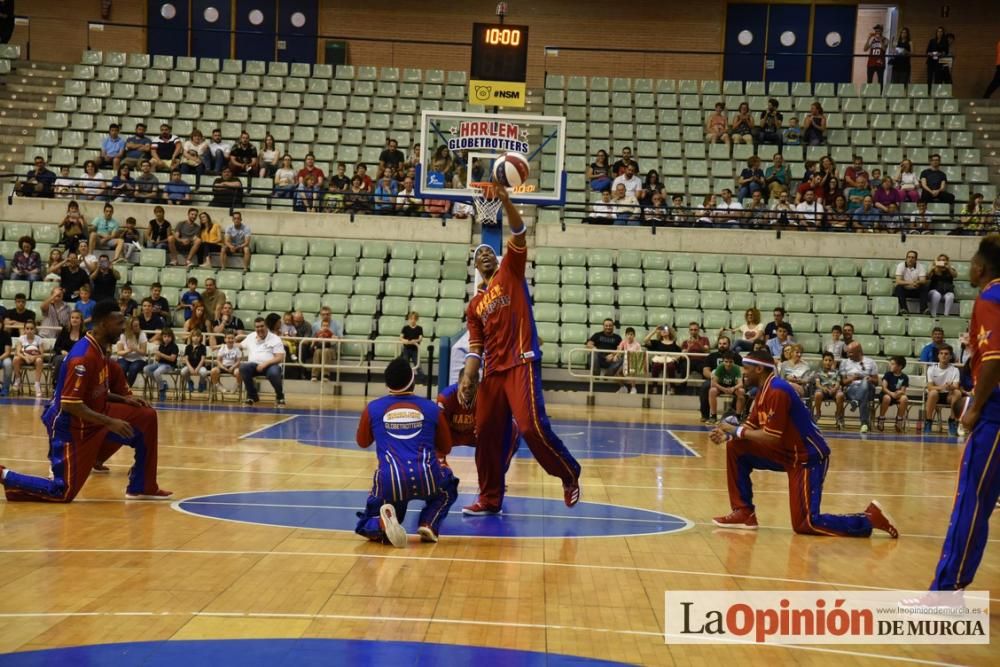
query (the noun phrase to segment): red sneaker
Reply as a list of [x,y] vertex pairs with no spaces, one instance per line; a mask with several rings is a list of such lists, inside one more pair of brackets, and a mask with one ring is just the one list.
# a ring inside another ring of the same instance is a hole
[[757,530],[759,526],[754,511],[746,508],[740,508],[733,511],[727,515],[713,518],[712,523],[717,526],[724,528],[751,530]]
[[158,489],[157,491],[147,494],[134,494],[126,492],[125,497],[129,500],[167,500],[171,498],[173,494],[173,492],[162,489]]
[[898,538],[899,534],[890,515],[883,510],[881,506],[876,500],[872,500],[864,512],[868,516],[873,528],[885,531],[894,539]]
[[110,468],[105,465],[101,462],[97,462],[93,465],[92,472],[94,473],[98,473],[102,474],[110,472]]
[[472,516],[501,515],[502,513],[502,508],[490,506],[480,500],[478,500],[470,506],[463,507],[462,511],[463,515]]
[[386,537],[393,546],[399,548],[404,548],[407,544],[407,535],[405,530],[398,520],[393,505],[389,504],[384,504],[380,509],[380,526]]
[[964,590],[959,589],[952,591],[929,591],[919,598],[907,598],[900,600],[897,604],[897,608],[920,608],[953,609],[965,607]]
[[564,500],[567,507],[573,507],[579,502],[581,493],[579,483],[575,483],[568,486],[564,485]]
[[428,524],[422,524],[418,529],[418,533],[420,536],[422,542],[429,543],[437,543],[440,535]]

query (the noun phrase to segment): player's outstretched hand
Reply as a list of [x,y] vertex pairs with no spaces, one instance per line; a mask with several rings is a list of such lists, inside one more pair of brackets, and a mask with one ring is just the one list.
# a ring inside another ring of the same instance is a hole
[[108,430],[119,437],[127,439],[133,437],[134,433],[133,427],[127,421],[116,419],[112,419],[110,424],[108,426]]
[[495,197],[505,201],[509,199],[509,193],[506,188],[501,185],[497,179],[495,173],[491,177],[491,182],[493,186],[493,190]]

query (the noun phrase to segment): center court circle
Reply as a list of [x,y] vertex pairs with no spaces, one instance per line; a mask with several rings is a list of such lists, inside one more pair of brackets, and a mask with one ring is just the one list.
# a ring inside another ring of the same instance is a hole
[[[475,495],[461,495],[441,527],[443,536],[490,538],[559,538],[614,537],[672,533],[686,530],[695,524],[685,518],[655,511],[600,503],[581,502],[573,508],[567,508],[562,500],[507,496],[504,501],[504,514],[500,516],[463,516],[460,508],[475,501]],[[333,531],[354,531],[357,521],[356,512],[364,508],[369,492],[358,490],[301,490],[231,493],[192,497],[172,503],[174,509],[191,515],[242,523]],[[414,500],[403,524],[411,534],[416,533],[420,502]]]

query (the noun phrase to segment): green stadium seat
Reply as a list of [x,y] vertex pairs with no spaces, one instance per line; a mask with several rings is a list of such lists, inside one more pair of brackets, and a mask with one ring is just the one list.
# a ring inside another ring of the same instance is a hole
[[880,337],[874,335],[856,334],[854,339],[861,345],[865,355],[873,356],[882,355],[882,347]]
[[751,270],[753,290],[755,293],[768,292],[774,293],[779,291],[779,281],[777,277],[772,274],[764,274],[758,275]]
[[[303,272],[303,257],[299,255],[286,255],[278,256],[276,263],[276,271],[279,273],[299,275]],[[251,261],[254,260],[252,256]]]
[[741,292],[751,292],[752,277],[744,273],[734,273],[726,275],[724,285],[724,289],[731,294]]
[[892,295],[894,287],[894,280],[889,278],[870,278],[866,280],[866,294],[870,297],[883,297]]
[[836,277],[852,277],[858,275],[858,268],[856,262],[850,259],[833,259],[830,263],[831,274]]
[[892,269],[894,269],[894,264],[886,260],[880,260],[870,259],[863,261],[861,268],[861,276],[867,278],[883,278],[889,276]]
[[675,290],[694,290],[698,289],[698,274],[693,272],[683,271],[672,271],[670,279],[670,285]]
[[613,288],[609,286],[592,286],[589,290],[589,304],[612,305],[614,302],[615,296],[615,292]]
[[642,268],[646,270],[667,270],[669,261],[668,257],[665,253],[657,252],[644,252],[642,255]]
[[326,293],[349,295],[353,292],[354,284],[354,279],[349,275],[331,275],[326,280]]
[[795,342],[802,346],[804,354],[818,354],[822,351],[823,339],[820,334],[812,333],[798,333],[798,327],[796,324],[796,331]]
[[773,258],[769,257],[751,257],[749,261],[749,272],[752,276],[756,277],[764,275],[774,274],[775,270],[775,263]]
[[140,265],[145,266],[158,267],[162,267],[166,266],[166,250],[158,249],[146,248],[140,254]]
[[704,310],[725,310],[727,307],[727,296],[725,292],[721,291],[702,290],[700,293],[701,299],[700,307]]
[[913,339],[903,336],[887,336],[882,339],[883,347],[883,354],[887,356],[898,356],[909,357],[914,356],[913,343]]
[[638,328],[646,328],[646,309],[639,306],[622,306],[619,310],[619,320],[623,326],[632,326]]
[[807,280],[807,286],[806,291],[810,294],[833,294],[835,291],[835,285],[834,278],[827,276],[810,276]]
[[644,285],[648,288],[664,288],[670,286],[670,276],[668,272],[664,270],[646,270],[643,275]]
[[619,277],[620,277],[622,269],[638,269],[642,267],[642,253],[634,250],[623,250],[619,252],[617,260],[617,265],[619,269]]
[[293,293],[298,291],[299,279],[299,274],[287,274],[278,272],[271,277],[271,290],[277,292],[282,292]]
[[825,276],[829,275],[829,261],[825,258],[809,258],[803,261],[803,273],[807,276]]
[[[220,271],[217,275],[216,279],[217,283],[217,288],[221,290],[227,290],[238,291],[243,289],[244,277],[242,273],[235,271]],[[144,250],[143,255],[149,250]]]
[[558,322],[560,318],[560,308],[557,304],[551,303],[536,303],[534,306],[533,311],[535,319],[540,322]]
[[581,304],[564,304],[561,308],[561,321],[565,323],[587,323],[587,307]]
[[673,255],[669,257],[670,270],[672,273],[681,272],[694,272],[696,269],[695,261],[691,255]]
[[777,271],[778,275],[788,276],[791,275],[801,275],[802,271],[802,264],[800,260],[796,258],[779,258],[777,262]]
[[850,322],[855,328],[856,333],[870,335],[875,333],[875,321],[873,316],[864,314],[853,314],[845,317],[845,323]]
[[591,287],[598,286],[610,286],[614,284],[614,273],[611,268],[601,267],[595,267],[588,270],[587,281]]
[[562,303],[569,303],[586,304],[588,300],[588,289],[583,285],[572,285],[564,285],[561,290],[561,299]]
[[722,269],[725,274],[746,274],[748,269],[748,262],[746,258],[741,256],[728,256],[724,257]]
[[836,277],[836,293],[839,295],[862,295],[862,282],[860,278],[854,277]]
[[755,295],[747,291],[743,292],[729,293],[728,306],[730,310],[740,314],[740,321],[742,324],[742,313],[749,309],[754,307],[755,301]]
[[271,291],[265,296],[265,307],[268,311],[282,313],[286,312],[292,309],[293,301],[293,297],[292,293],[276,292]]
[[305,274],[298,277],[298,292],[303,293],[307,293],[322,294],[325,290],[326,280],[325,275],[315,275]]
[[639,269],[619,268],[617,275],[617,283],[619,287],[641,287],[643,284],[643,272]]
[[[811,296],[807,294],[797,293],[789,293],[785,290],[782,290],[785,300],[784,307],[789,311],[795,313],[809,313],[812,309]],[[799,322],[796,318],[795,326],[798,331]]]
[[899,311],[898,301],[895,297],[887,296],[880,296],[871,298],[872,306],[872,313],[875,315],[897,315]]
[[800,275],[782,275],[780,279],[780,291],[784,294],[802,294],[806,292],[806,287],[807,283],[805,277]]
[[814,313],[840,313],[840,298],[833,295],[824,295],[814,294],[812,306]]
[[251,256],[249,271],[259,273],[274,273],[276,266],[276,255],[256,253]]
[[698,289],[702,291],[720,291],[725,289],[725,279],[721,273],[698,273]]
[[556,266],[543,265],[535,267],[534,282],[537,284],[549,284],[558,285],[560,281],[560,269]]
[[955,339],[959,336],[967,331],[969,326],[968,322],[962,319],[951,317],[947,317],[939,319],[938,324],[944,331],[946,339]]
[[841,312],[845,314],[866,314],[868,311],[868,302],[867,297],[857,295],[841,296]]
[[250,291],[244,290],[238,294],[236,306],[242,310],[255,311],[259,312],[264,310],[266,302],[264,293],[259,291]]
[[645,300],[647,308],[669,308],[672,303],[672,294],[670,290],[663,288],[647,288],[645,291]]
[[827,335],[831,330],[833,326],[842,326],[844,322],[843,316],[835,313],[819,313],[815,315],[817,331],[822,335]]
[[768,292],[758,292],[756,295],[756,307],[762,311],[773,311],[775,308],[783,306],[783,297],[781,294]]

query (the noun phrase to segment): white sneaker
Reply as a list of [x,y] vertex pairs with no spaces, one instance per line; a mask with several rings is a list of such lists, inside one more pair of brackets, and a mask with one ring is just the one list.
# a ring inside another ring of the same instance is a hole
[[407,535],[405,529],[399,522],[396,516],[394,507],[390,504],[384,504],[379,510],[381,527],[387,538],[394,547],[401,548],[405,548],[407,544]]
[[631,387],[629,393],[632,394],[638,394],[637,388],[635,387]]
[[628,388],[624,386],[622,386],[617,392],[617,393],[622,394],[627,394],[628,392]]
[[869,428],[867,424],[862,424],[860,427],[860,433],[867,433],[869,432]]

